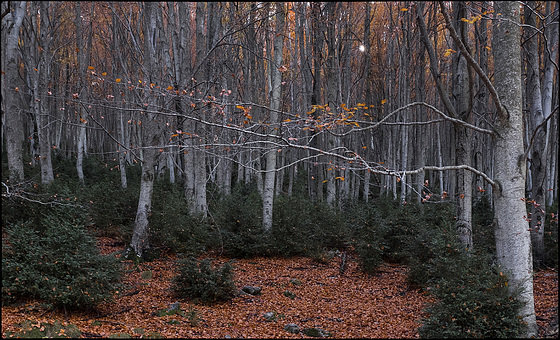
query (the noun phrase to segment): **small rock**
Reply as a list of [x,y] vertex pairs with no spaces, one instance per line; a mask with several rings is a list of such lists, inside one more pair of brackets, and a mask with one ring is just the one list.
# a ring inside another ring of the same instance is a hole
[[275,318],[275,313],[273,312],[268,312],[264,313],[263,317],[269,321],[273,321]]
[[286,324],[284,327],[284,331],[285,329],[286,331],[294,334],[298,334],[301,330],[299,326],[297,324],[291,323],[290,324]]
[[327,331],[320,328],[305,328],[304,330],[303,328],[303,333],[308,336],[315,337],[329,337],[331,336],[330,332]]
[[179,302],[175,302],[177,303],[170,304],[167,310],[167,313],[175,313],[179,311],[180,309],[180,304]]
[[296,296],[297,295],[292,292],[288,290],[284,291],[283,295],[293,300],[294,300]]
[[290,283],[292,283],[294,285],[298,286],[302,284],[300,280],[298,279],[290,279]]
[[252,286],[246,285],[248,286],[244,286],[241,290],[246,293],[252,295],[257,295],[261,294],[262,288],[260,287]]

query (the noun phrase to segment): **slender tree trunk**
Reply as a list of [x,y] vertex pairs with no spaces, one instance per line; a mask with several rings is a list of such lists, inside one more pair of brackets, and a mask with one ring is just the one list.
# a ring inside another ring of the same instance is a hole
[[123,142],[125,146],[126,145],[124,136],[125,132],[124,131],[123,112],[120,113],[119,124],[119,128],[121,143],[119,146],[119,167],[121,182],[121,188],[126,189],[127,187],[126,163],[125,149],[123,148],[122,144]]
[[[547,19],[545,22],[547,27],[545,33],[548,47],[544,53],[544,72],[542,80],[542,103],[543,115],[545,118],[551,115],[553,106],[553,94],[558,92],[558,82],[554,83],[554,74],[558,72],[557,68],[554,64],[558,65],[559,17],[559,6],[557,2],[545,2],[545,11]],[[548,157],[550,166],[547,172],[547,176],[549,183],[546,187],[545,196],[547,196],[545,200],[546,204],[551,204],[558,195],[558,172],[557,168],[558,158],[558,113],[547,122],[547,130],[551,137],[547,142],[545,148],[550,156]],[[556,97],[556,105],[558,102],[557,95]]]
[[[131,247],[135,252],[136,256],[141,257],[149,247],[149,222],[148,218],[151,211],[153,187],[155,176],[155,171],[156,155],[155,146],[158,140],[157,135],[156,116],[149,112],[157,109],[153,102],[153,98],[147,90],[146,96],[144,97],[146,110],[140,114],[142,132],[141,143],[143,148],[142,157],[142,171],[138,204],[131,243]],[[157,68],[155,59],[156,53],[156,16],[157,4],[147,1],[144,5],[144,10],[143,14],[144,20],[144,44],[143,59],[146,72],[144,80],[146,85],[149,89],[149,84],[156,82],[154,72]]]
[[[278,111],[280,107],[282,91],[282,75],[280,70],[283,62],[283,34],[285,27],[285,8],[283,4],[278,3],[276,9],[276,25],[273,50],[273,63],[269,63],[269,69],[271,74],[269,123],[271,128],[268,133],[272,135],[278,134],[277,126],[279,119]],[[263,227],[266,232],[272,228],[272,218],[274,194],[276,167],[276,157],[277,153],[276,148],[271,148],[266,155],[266,169],[263,190]]]
[[[311,52],[313,59],[313,72],[312,76],[313,82],[312,86],[311,105],[323,105],[321,91],[323,85],[321,68],[322,66],[322,53],[324,42],[323,33],[325,22],[324,22],[320,3],[312,2],[309,8],[312,16],[311,23],[312,28],[311,32],[306,32],[312,37]],[[318,155],[314,160],[309,168],[308,184],[310,189],[310,197],[312,201],[319,202],[323,200],[323,182],[322,171],[323,167],[319,162],[320,159]],[[311,148],[320,148],[320,134],[312,138],[310,144]],[[317,113],[313,113],[313,118],[317,119]],[[312,154],[316,154],[316,152],[311,151]]]
[[[206,140],[206,128],[203,124],[195,123],[195,132],[197,136],[194,141],[196,148],[193,155],[195,164],[194,169],[195,172],[194,203],[193,209],[195,213],[200,214],[205,218],[208,212],[207,205],[206,190],[207,174],[206,170],[207,164],[206,153],[204,149],[204,145]],[[208,2],[205,7],[202,3],[197,3],[196,16],[196,44],[197,54],[196,63],[202,63],[199,73],[201,72],[200,78],[206,80],[210,80],[211,75],[209,69],[211,65],[209,60],[203,60],[204,55],[211,47],[213,32],[212,28],[213,2]],[[199,113],[200,119],[205,120],[208,116],[205,107]],[[210,90],[210,85],[206,85],[206,91]],[[206,15],[207,19],[203,19]]]
[[36,3],[32,3],[31,13],[42,13],[39,19],[33,14],[30,15],[30,31],[34,33],[28,41],[27,56],[25,64],[27,69],[32,71],[28,73],[28,77],[32,95],[30,105],[33,113],[36,126],[37,139],[39,150],[38,158],[41,171],[41,182],[45,184],[54,181],[54,176],[52,166],[50,141],[49,134],[49,117],[47,103],[47,99],[42,95],[48,92],[47,86],[49,74],[49,62],[51,50],[50,44],[52,40],[50,22],[52,12],[50,13],[46,2],[40,2]]
[[[456,187],[458,195],[456,213],[457,218],[456,223],[457,232],[460,242],[464,245],[467,250],[471,250],[473,245],[472,240],[472,173],[467,170],[457,170],[456,175]],[[458,118],[465,122],[469,122],[471,114],[472,105],[470,99],[470,83],[468,66],[465,57],[458,53],[454,57],[455,60],[453,72],[453,96],[455,99],[454,107]],[[454,126],[455,134],[455,157],[456,165],[471,165],[471,137],[472,133],[469,128],[455,124]],[[468,47],[466,22],[460,20],[467,17],[466,6],[464,2],[454,2],[454,21],[463,42]]]
[[[410,101],[410,91],[411,83],[408,78],[410,53],[409,38],[410,16],[406,16],[401,22],[403,34],[403,38],[399,56],[400,69],[399,72],[400,83],[399,90],[399,106],[403,106]],[[400,126],[401,134],[400,161],[402,170],[407,170],[408,166],[409,158],[408,148],[409,144],[409,129],[406,125]],[[399,199],[401,204],[406,204],[407,191],[409,185],[408,176],[405,175],[401,178]],[[400,113],[401,120],[404,124],[409,120],[410,114],[408,109]]]
[[[529,150],[529,168],[531,185],[530,196],[531,205],[529,210],[531,211],[530,224],[534,261],[536,268],[540,267],[543,262],[545,254],[544,243],[545,215],[545,180],[546,168],[544,162],[546,154],[546,132],[544,128],[544,117],[543,113],[540,82],[539,61],[537,42],[538,36],[534,36],[534,28],[524,28],[526,38],[525,45],[527,69],[526,91],[526,95],[529,111],[529,123],[527,131],[529,136],[528,144],[533,147]],[[525,24],[535,28],[536,30],[536,21],[534,12],[535,8],[535,1],[529,1],[524,12],[525,20]],[[531,138],[535,132],[534,139]]]
[[496,2],[495,12],[502,15],[495,19],[493,26],[493,49],[495,68],[495,86],[503,111],[499,113],[494,125],[498,135],[495,146],[495,175],[494,179],[497,184],[494,190],[495,224],[496,249],[498,262],[508,273],[511,292],[521,291],[519,298],[525,305],[519,314],[528,325],[528,330],[524,336],[533,337],[537,335],[537,327],[534,308],[533,285],[533,274],[530,233],[528,223],[525,219],[527,215],[527,211],[524,200],[525,192],[526,164],[524,159],[522,103],[521,59],[520,36],[520,10],[518,2]]
[[[417,72],[417,82],[416,86],[417,96],[417,101],[422,102],[426,100],[425,89],[425,66],[424,62],[425,52],[425,47],[420,45],[419,64],[419,72]],[[424,128],[416,127],[415,132],[416,132],[417,150],[417,160],[416,164],[417,168],[422,168],[425,164],[427,141],[426,137],[427,133]],[[416,178],[417,202],[419,203],[422,201],[424,194],[423,195],[425,180],[425,172],[423,171],[418,174]],[[417,121],[419,121],[425,117],[425,108],[421,106],[417,110]]]
[[[493,159],[491,152],[492,148],[491,145],[492,141],[490,136],[475,134],[474,138],[476,143],[474,164],[475,168],[484,170],[484,172],[492,177],[491,159]],[[482,71],[487,74],[488,66],[488,32],[487,23],[489,19],[483,18],[475,23],[475,32],[478,49],[478,62]],[[486,117],[485,113],[490,112],[488,91],[482,78],[478,76],[478,88],[476,92],[476,102],[475,109],[478,114],[475,123],[478,126],[484,126]],[[480,188],[481,191],[485,192],[488,197],[492,197],[492,185],[483,183],[485,182],[477,175],[478,181],[473,185]],[[484,0],[481,4],[481,11],[487,10],[488,4]]]
[[[331,113],[335,115],[339,107],[339,81],[336,70],[338,65],[337,60],[337,50],[340,42],[337,42],[336,35],[336,20],[334,19],[336,15],[337,3],[329,2],[325,6],[325,11],[327,19],[326,34],[327,53],[326,65],[327,103]],[[337,168],[336,159],[328,157],[329,162],[326,174],[327,185],[326,192],[326,203],[333,206],[336,200],[336,185],[335,180]],[[336,137],[329,133],[325,135],[326,141],[326,147],[328,151],[333,151],[337,143]],[[333,131],[338,127],[332,127]]]
[[[75,18],[76,34],[77,67],[78,71],[77,94],[84,93],[85,81],[85,70],[87,66],[85,63],[85,52],[83,44],[83,28],[82,23],[81,2],[76,2],[76,14]],[[82,185],[84,184],[83,161],[86,143],[86,128],[87,120],[83,108],[78,104],[77,110],[79,113],[78,130],[77,153],[76,168],[79,180]]]

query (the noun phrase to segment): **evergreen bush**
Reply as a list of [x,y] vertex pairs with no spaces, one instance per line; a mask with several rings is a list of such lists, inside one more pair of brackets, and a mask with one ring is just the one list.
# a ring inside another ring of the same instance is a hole
[[265,247],[264,232],[262,225],[262,201],[254,183],[249,184],[239,183],[232,189],[232,194],[223,197],[219,200],[212,202],[209,208],[215,224],[220,232],[219,239],[223,240],[223,251],[227,256],[245,258],[262,255],[266,253]]
[[425,287],[429,284],[453,274],[448,268],[456,265],[464,256],[462,248],[458,243],[457,236],[455,232],[453,221],[449,221],[438,225],[432,225],[419,228],[416,235],[411,241],[407,249],[409,271],[407,277],[408,282],[413,286],[420,287]]
[[313,203],[302,194],[288,196],[280,195],[275,198],[273,214],[273,224],[269,234],[265,237],[267,255],[276,256],[293,256],[297,255],[316,256],[325,249],[338,249],[345,248],[348,244],[349,234],[341,213],[337,209],[329,207],[326,203]]
[[213,267],[210,259],[199,260],[192,256],[177,261],[179,274],[173,279],[174,289],[180,297],[186,298],[190,298],[197,302],[209,303],[228,300],[234,297],[236,292],[236,288],[234,280],[234,267],[230,261],[219,267]]
[[352,233],[352,242],[361,270],[367,273],[372,274],[376,271],[379,265],[383,263],[383,253],[390,251],[385,241],[388,230],[386,223],[381,219],[380,214],[374,204],[369,203],[362,201],[349,202],[345,207],[345,214],[348,228]]
[[311,206],[312,208],[310,216],[314,227],[310,236],[310,244],[315,244],[315,249],[319,249],[323,248],[330,249],[344,249],[349,245],[351,236],[344,219],[344,215],[340,209],[334,207],[330,207],[326,202],[320,202]]
[[[91,219],[96,228],[98,235],[103,236],[116,238],[122,240],[130,240],[132,233],[132,226],[134,222],[138,203],[140,179],[140,166],[127,167],[127,189],[121,188],[120,174],[115,165],[112,171],[108,171],[109,166],[105,167],[94,161],[93,166],[102,167],[99,169],[90,169],[83,174],[86,178],[86,187],[83,189],[84,193],[84,201],[90,208]],[[101,175],[105,172],[105,176]]]
[[463,256],[461,260],[449,264],[447,268],[448,274],[432,286],[432,294],[437,300],[426,310],[429,316],[423,320],[423,324],[419,329],[420,337],[425,338],[513,338],[518,337],[523,333],[525,325],[518,313],[522,303],[509,293],[507,277],[499,268],[489,265],[489,256],[471,254],[471,256]]
[[495,240],[493,222],[493,210],[491,204],[491,198],[487,195],[483,195],[473,200],[472,219],[472,226],[473,230],[472,234],[473,242],[473,248],[484,251],[489,254],[495,254]]
[[189,213],[187,202],[182,191],[175,185],[171,184],[167,181],[162,181],[158,180],[154,186],[152,211],[150,217],[150,222],[151,242],[154,247],[162,247],[170,249],[173,253],[196,254],[204,250],[208,246],[214,245],[210,240],[216,239],[216,234],[211,230],[207,221],[201,216],[194,216]]
[[311,208],[308,201],[299,196],[288,196],[282,195],[275,197],[273,209],[273,224],[267,239],[267,243],[266,247],[267,255],[276,256],[286,256],[304,255],[311,248],[317,246],[309,244],[310,233],[312,233],[314,228],[312,221]]
[[30,221],[8,225],[6,229],[7,238],[2,245],[2,299],[8,301],[23,297],[37,297],[57,306],[89,308],[103,301],[110,300],[119,283],[121,273],[118,260],[113,255],[100,255],[94,239],[87,231],[84,225],[52,214],[39,221]]

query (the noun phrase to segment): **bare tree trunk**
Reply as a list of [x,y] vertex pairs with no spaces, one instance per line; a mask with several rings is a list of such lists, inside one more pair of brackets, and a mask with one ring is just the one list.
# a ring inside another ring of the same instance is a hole
[[[474,146],[474,168],[485,170],[483,171],[492,177],[492,168],[491,166],[493,157],[490,136],[475,134],[474,136],[476,148]],[[475,33],[478,49],[478,62],[483,72],[487,74],[488,66],[488,33],[487,22],[489,19],[483,18],[475,23]],[[478,76],[478,88],[476,92],[476,102],[475,109],[477,113],[474,124],[478,126],[484,126],[486,117],[484,113],[490,112],[488,90],[485,85],[482,78]],[[472,186],[479,187],[481,192],[485,192],[488,197],[492,197],[492,186],[484,182],[480,176],[476,176],[477,181]],[[483,1],[480,5],[483,12],[487,9],[488,3]]]
[[[456,213],[457,218],[456,223],[457,232],[460,242],[464,245],[467,250],[471,250],[473,245],[472,240],[472,173],[467,170],[457,170],[456,175],[456,187],[458,195]],[[468,66],[464,56],[459,53],[454,54],[453,83],[453,96],[455,99],[454,108],[458,118],[467,123],[470,119],[472,106],[470,90],[470,80]],[[455,165],[471,165],[471,136],[473,132],[468,128],[454,124],[455,136]],[[464,2],[454,2],[454,21],[464,45],[468,47],[466,22],[460,20],[467,17],[466,6]]]
[[[142,171],[139,198],[132,238],[130,246],[135,252],[138,257],[141,257],[149,247],[149,217],[151,210],[153,187],[155,176],[155,164],[156,160],[155,147],[158,140],[157,135],[157,125],[155,114],[150,112],[157,109],[153,102],[153,97],[147,92],[144,98],[146,111],[140,114],[142,132],[141,141],[143,149],[142,156]],[[147,1],[144,5],[144,45],[143,56],[144,66],[146,73],[144,76],[145,86],[155,82],[156,59],[155,61],[156,51],[156,16],[157,4]]]
[[[335,19],[337,7],[337,3],[333,2],[329,2],[325,4],[325,11],[327,19],[326,36],[327,51],[326,67],[327,101],[328,107],[334,115],[339,108],[339,81],[336,70],[338,66],[337,59],[337,51],[339,43],[336,38],[336,21]],[[326,174],[327,185],[326,192],[326,203],[333,206],[336,200],[336,185],[335,180],[337,168],[336,165],[336,158],[328,157],[329,162]],[[328,151],[332,151],[337,144],[337,138],[329,133],[326,133],[326,147]],[[336,127],[331,128],[336,130]]]
[[[204,148],[204,141],[206,137],[204,132],[205,128],[204,124],[194,123],[194,132],[196,135],[193,140],[194,149],[192,149],[194,165],[194,197],[193,204],[191,208],[193,212],[201,214],[205,217],[207,216],[206,187],[206,182],[207,178],[206,171],[206,154]],[[210,75],[208,71],[209,67],[209,60],[203,60],[205,53],[210,48],[211,36],[213,33],[211,29],[211,19],[206,21],[204,16],[213,15],[211,8],[205,8],[205,4],[199,2],[196,6],[196,64],[202,63],[201,72],[202,72],[201,79],[208,79]],[[199,115],[202,120],[206,119],[205,107],[200,111]],[[212,5],[208,2],[207,6]],[[206,30],[206,36],[203,34]]]
[[[87,55],[83,42],[83,32],[81,6],[81,2],[76,2],[76,15],[75,19],[76,33],[77,65],[78,72],[77,91],[78,98],[81,96],[80,100],[86,100],[87,92],[86,87],[90,84],[86,84],[86,70],[89,65],[87,65],[86,59],[89,55],[90,45],[88,41]],[[84,184],[83,159],[86,152],[86,140],[87,136],[86,133],[87,117],[83,108],[78,104],[77,110],[79,113],[78,130],[77,153],[76,168],[79,180],[82,185]],[[90,30],[90,37],[92,33]]]
[[10,181],[14,184],[24,179],[23,156],[22,142],[23,128],[21,118],[21,110],[18,104],[21,89],[17,86],[19,77],[19,52],[18,44],[19,34],[23,19],[26,13],[27,1],[14,1],[12,4],[14,10],[6,15],[11,17],[1,19],[7,22],[7,28],[2,27],[2,34],[6,34],[5,57],[3,60],[2,70],[6,73],[2,77],[2,103],[5,103],[5,107],[2,113],[2,130],[5,134],[9,176]]
[[[267,132],[272,135],[278,134],[277,125],[279,121],[279,117],[278,110],[280,109],[282,90],[282,75],[280,70],[283,62],[283,34],[285,27],[285,9],[284,4],[276,3],[276,26],[274,38],[273,55],[274,62],[268,65],[271,74],[270,93],[270,101],[269,126],[272,128]],[[272,228],[272,219],[274,192],[276,169],[276,157],[277,153],[276,148],[272,147],[266,155],[266,169],[263,190],[263,227],[266,232]]]
[[[47,7],[47,3],[43,2],[32,3],[30,19],[30,31],[34,33],[27,42],[27,57],[24,61],[27,69],[32,71],[28,73],[28,77],[32,95],[30,104],[36,126],[38,144],[39,148],[39,163],[41,170],[41,182],[45,184],[54,181],[54,176],[52,166],[50,141],[49,138],[49,115],[47,105],[47,100],[43,95],[48,92],[47,86],[49,73],[49,62],[51,50],[50,44],[52,39],[50,16],[52,15]],[[41,13],[40,19],[32,13]]]
[[[559,18],[559,6],[557,2],[545,2],[545,11],[547,19],[545,22],[547,28],[545,32],[545,36],[548,42],[546,50],[544,54],[544,72],[542,84],[542,103],[543,115],[545,118],[552,114],[553,94],[558,92],[558,82],[554,83],[554,73],[558,72],[557,67],[553,64],[558,64]],[[546,187],[545,196],[547,196],[545,200],[546,204],[551,204],[558,195],[558,172],[557,168],[558,160],[558,113],[553,118],[548,120],[547,125],[547,130],[551,137],[547,140],[555,142],[547,142],[545,148],[550,156],[546,158],[550,160],[550,166],[547,172],[547,176],[549,183]],[[558,96],[556,96],[556,105],[558,102]],[[554,3],[555,7],[551,8]]]
[[546,168],[544,162],[544,158],[546,155],[546,132],[544,128],[544,116],[542,106],[538,49],[536,40],[539,36],[533,36],[536,28],[536,21],[534,12],[535,8],[535,1],[528,1],[524,12],[525,20],[525,24],[533,28],[524,28],[526,38],[525,45],[527,69],[526,91],[529,113],[529,123],[527,131],[529,136],[529,167],[528,171],[531,184],[530,197],[532,205],[530,209],[531,213],[530,222],[530,226],[534,260],[534,264],[538,268],[543,262],[545,254],[544,243],[545,215],[545,182]]
[[[311,105],[322,105],[321,89],[323,86],[321,67],[322,67],[322,53],[324,42],[323,36],[324,24],[322,12],[320,3],[312,2],[309,8],[312,16],[311,23],[312,28],[311,32],[306,32],[312,37],[311,54],[313,57],[313,72],[312,76],[313,82],[312,86]],[[311,200],[315,202],[319,202],[323,200],[323,187],[322,166],[319,162],[318,155],[314,160],[309,168],[308,181],[310,196]],[[320,135],[311,139],[310,146],[313,148],[320,148]],[[317,118],[317,114],[313,113],[313,118]],[[315,154],[312,150],[310,153]]]
[[[426,96],[425,93],[425,71],[424,73],[425,65],[425,46],[420,46],[419,60],[416,89],[417,93],[417,101],[421,102],[425,101]],[[415,130],[416,134],[416,138],[417,158],[416,167],[421,168],[425,165],[426,149],[428,146],[426,142],[427,138],[426,139],[427,132],[423,129],[417,126]],[[416,178],[417,202],[420,203],[424,197],[423,193],[425,181],[425,172],[423,171],[418,174]],[[417,121],[419,121],[425,117],[425,111],[424,107],[419,107],[417,110]]]
[[519,6],[517,2],[495,2],[496,12],[502,15],[495,19],[493,27],[493,49],[495,68],[495,86],[503,111],[499,110],[495,126],[498,135],[495,146],[495,181],[497,185],[494,189],[495,227],[496,248],[498,263],[508,272],[511,292],[521,291],[519,298],[524,304],[519,314],[528,325],[527,333],[523,337],[537,337],[537,327],[534,307],[533,286],[533,274],[530,233],[526,219],[527,211],[524,200],[525,192],[526,164],[524,159],[522,103],[521,59],[520,36],[520,21]]
[[[400,66],[399,75],[401,87],[399,85],[399,106],[403,106],[410,101],[410,89],[411,83],[408,78],[410,51],[409,31],[410,16],[406,16],[401,22],[403,34],[403,38],[399,56],[399,62]],[[401,134],[400,140],[401,140],[400,168],[407,171],[409,158],[408,148],[409,144],[409,129],[406,125],[400,126]],[[405,204],[407,195],[408,183],[408,176],[405,175],[401,177],[399,199],[401,204]],[[409,120],[410,114],[408,109],[400,113],[401,121],[405,123]]]

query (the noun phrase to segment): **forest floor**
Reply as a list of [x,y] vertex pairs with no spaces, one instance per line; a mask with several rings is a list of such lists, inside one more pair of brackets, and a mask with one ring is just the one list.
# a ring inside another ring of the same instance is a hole
[[[157,334],[161,337],[179,338],[307,338],[302,333],[293,334],[284,330],[285,324],[294,323],[302,328],[316,327],[328,330],[334,338],[418,338],[419,320],[427,315],[421,311],[433,298],[419,290],[409,288],[406,282],[406,265],[383,264],[375,275],[366,275],[358,270],[356,260],[349,257],[347,270],[341,275],[339,271],[341,259],[336,257],[326,265],[305,257],[239,259],[235,261],[235,278],[238,288],[248,285],[262,287],[262,295],[241,295],[230,301],[211,305],[194,304],[185,299],[178,299],[170,289],[172,280],[177,273],[174,268],[175,256],[164,256],[158,260],[136,266],[130,261],[125,263],[124,289],[117,294],[113,302],[101,304],[96,310],[75,312],[48,309],[45,304],[35,300],[13,306],[2,307],[2,335],[4,339],[7,331],[21,331],[21,322],[31,320],[35,323],[53,323],[57,320],[64,325],[73,324],[79,328],[83,337],[106,337],[120,333],[125,333],[138,338]],[[544,270],[535,273],[534,288],[537,319],[539,324],[540,337],[545,337],[551,323],[558,315],[558,276],[555,270]],[[185,316],[178,315],[156,316],[157,310],[166,309],[174,302],[179,302]],[[98,245],[104,254],[122,249],[112,239],[100,238]],[[225,257],[209,255],[219,264],[229,260]],[[263,315],[271,311],[274,319],[270,322]],[[293,299],[284,295],[285,290],[296,294]],[[299,280],[300,284],[294,284],[293,278]]]

